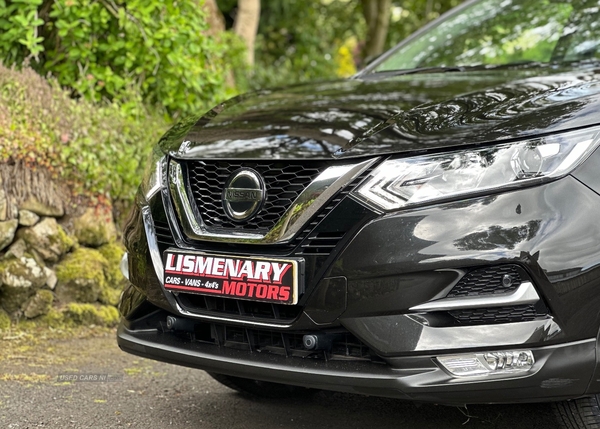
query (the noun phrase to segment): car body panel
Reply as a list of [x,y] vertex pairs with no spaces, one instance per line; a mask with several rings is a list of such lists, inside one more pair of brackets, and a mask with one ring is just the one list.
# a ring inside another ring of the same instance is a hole
[[484,144],[583,127],[597,123],[597,105],[600,101],[599,69],[589,66],[567,71],[552,67],[422,74],[316,83],[240,96],[221,105],[200,118],[188,118],[164,136],[160,144],[161,148],[179,158],[234,159],[329,159],[359,157],[387,154],[406,154],[450,147]]

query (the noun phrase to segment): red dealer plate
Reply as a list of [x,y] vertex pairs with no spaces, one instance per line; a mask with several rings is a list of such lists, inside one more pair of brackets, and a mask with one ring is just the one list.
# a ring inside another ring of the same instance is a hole
[[165,285],[166,290],[195,293],[205,295],[218,295],[224,297],[255,301],[293,305],[298,303],[299,280],[301,273],[303,259],[251,258],[168,250],[163,255]]

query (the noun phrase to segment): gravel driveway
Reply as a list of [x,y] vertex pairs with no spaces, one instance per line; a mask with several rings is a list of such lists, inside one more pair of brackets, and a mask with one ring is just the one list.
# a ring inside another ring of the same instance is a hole
[[217,383],[202,371],[142,359],[122,352],[118,349],[113,332],[81,339],[54,339],[42,341],[30,348],[26,346],[13,347],[6,341],[0,342],[0,397],[0,427],[7,428],[180,428],[243,429],[286,428],[406,428],[429,429],[476,428],[548,429],[556,426],[548,405],[472,406],[467,410],[441,406],[404,403],[396,400],[327,392],[320,392],[311,397],[294,400],[260,400],[247,398]]

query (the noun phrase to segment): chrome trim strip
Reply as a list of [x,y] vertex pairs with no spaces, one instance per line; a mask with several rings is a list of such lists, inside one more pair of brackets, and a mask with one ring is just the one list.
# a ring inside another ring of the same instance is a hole
[[328,168],[315,179],[296,199],[273,228],[266,234],[234,233],[236,232],[217,233],[209,231],[194,206],[190,203],[181,166],[176,160],[171,160],[169,167],[169,188],[172,196],[175,209],[181,222],[184,234],[190,238],[207,241],[224,241],[228,242],[265,244],[282,243],[289,241],[301,230],[314,214],[318,211],[338,192],[350,183],[364,171],[376,162],[379,158],[374,158],[357,164],[334,166]]
[[211,321],[220,322],[231,323],[236,325],[257,326],[259,327],[287,329],[293,326],[290,324],[279,324],[249,321],[241,319],[236,319],[218,316],[214,316],[192,313],[183,309],[176,300],[176,310],[182,315],[192,318]]
[[120,261],[119,266],[120,271],[123,276],[123,277],[129,281],[129,261],[128,252],[124,252],[124,253]]
[[143,219],[144,227],[146,234],[148,246],[155,273],[161,285],[164,286],[164,271],[161,254],[158,247],[154,224],[150,208],[150,207],[144,205],[141,209]]
[[409,311],[445,311],[463,309],[498,307],[504,306],[533,304],[540,300],[539,296],[531,282],[523,282],[518,289],[511,293],[494,295],[448,298],[444,298],[418,305],[410,308]]

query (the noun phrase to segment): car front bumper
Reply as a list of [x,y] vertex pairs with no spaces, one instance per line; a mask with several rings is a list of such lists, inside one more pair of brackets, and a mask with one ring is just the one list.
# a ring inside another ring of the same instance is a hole
[[[600,196],[573,176],[541,186],[414,209],[388,215],[368,218],[330,257],[300,301],[298,317],[282,322],[203,311],[191,312],[182,308],[176,295],[164,290],[160,281],[160,254],[152,236],[157,230],[151,222],[165,215],[168,196],[150,203],[140,201],[139,213],[133,216],[125,238],[129,254],[130,285],[121,299],[120,310],[124,318],[118,332],[119,347],[132,354],[229,375],[308,387],[447,404],[529,402],[568,399],[600,392],[597,356],[600,309],[600,225],[589,214],[600,212]],[[443,311],[419,311],[421,305],[439,302],[467,271],[507,265],[517,265],[532,283],[544,311],[526,319],[501,322],[484,317],[475,323],[464,325],[451,320]],[[283,355],[249,345],[246,350],[227,346],[227,341],[208,342],[197,340],[199,329],[206,338],[217,336],[215,329],[239,328],[248,338],[252,329],[259,335],[302,334],[344,330],[358,339],[375,359],[310,359],[288,354],[287,345]],[[507,350],[531,350],[536,359],[533,367],[523,374],[453,377],[437,362],[437,357],[468,352],[492,352]],[[186,335],[165,329],[164,319],[170,314],[191,324]],[[187,250],[212,251],[196,244]],[[170,246],[180,248],[187,245],[176,239]],[[177,220],[166,215],[172,225]]]
[[562,400],[581,396],[585,394],[596,365],[596,340],[593,339],[533,349],[537,361],[531,375],[509,378],[486,376],[459,379],[451,377],[435,363],[435,355],[405,356],[386,359],[386,364],[334,361],[325,363],[308,359],[291,359],[287,357],[256,353],[252,354],[242,351],[188,341],[172,333],[155,330],[130,330],[122,322],[117,333],[119,347],[129,353],[166,362],[233,376],[320,389],[452,405],[460,405],[476,403],[506,403]]

